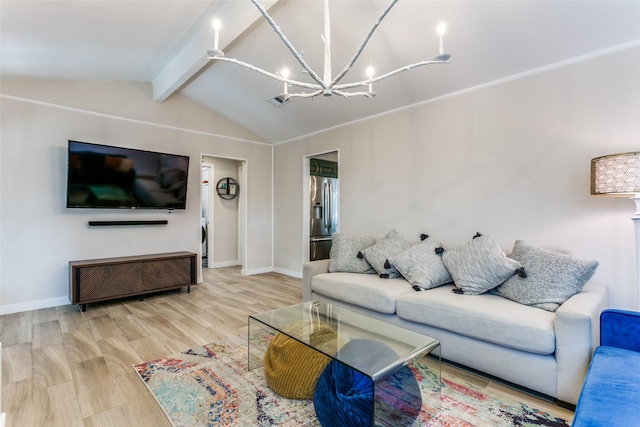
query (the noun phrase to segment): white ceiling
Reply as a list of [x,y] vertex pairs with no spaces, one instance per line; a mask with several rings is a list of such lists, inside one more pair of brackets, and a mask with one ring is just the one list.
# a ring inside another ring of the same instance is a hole
[[[266,100],[282,91],[282,83],[230,63],[207,61],[206,48],[214,44],[210,22],[215,15],[223,22],[220,45],[227,55],[276,73],[286,65],[292,72],[291,79],[307,81],[308,77],[249,0],[206,1],[96,0],[56,1],[0,0],[0,78],[5,79],[140,81],[153,83],[154,97],[159,102],[177,91],[271,142],[279,142],[519,74],[619,48],[640,46],[640,0],[618,1],[467,0],[463,1],[400,0],[378,28],[355,66],[342,82],[362,80],[367,66],[373,65],[377,74],[435,56],[438,49],[437,23],[446,21],[445,50],[452,54],[451,63],[415,69],[375,84],[376,97],[372,100],[364,98],[321,97],[297,100],[277,108]],[[274,20],[315,71],[322,76],[322,0],[264,0]],[[380,0],[330,0],[333,75],[342,69],[388,2]]]

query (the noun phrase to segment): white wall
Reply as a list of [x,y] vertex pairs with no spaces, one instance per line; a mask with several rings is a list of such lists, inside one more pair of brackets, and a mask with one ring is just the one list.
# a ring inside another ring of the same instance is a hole
[[[152,103],[148,86],[140,84],[21,82],[2,81],[0,102],[1,169],[0,174],[1,205],[0,216],[1,249],[0,256],[0,314],[68,303],[68,261],[76,260],[178,251],[200,252],[200,160],[203,153],[225,157],[247,159],[248,178],[247,273],[270,271],[272,266],[271,202],[272,146],[260,143],[256,136],[178,95],[161,104]],[[186,210],[175,212],[66,209],[65,204],[67,139],[190,155],[190,166]],[[121,227],[88,227],[88,220],[119,220],[142,219],[165,219],[170,222],[165,226]]]
[[341,231],[349,234],[383,236],[394,227],[408,240],[417,241],[420,233],[426,232],[450,248],[465,244],[477,231],[494,236],[507,251],[518,238],[535,245],[559,244],[568,248],[578,257],[598,260],[600,265],[593,279],[610,286],[612,306],[636,308],[636,267],[632,201],[589,196],[590,159],[597,156],[640,149],[640,47],[623,51],[489,86],[276,146],[274,155],[275,217],[274,265],[276,269],[301,272],[303,256],[303,157],[313,153],[340,149]]

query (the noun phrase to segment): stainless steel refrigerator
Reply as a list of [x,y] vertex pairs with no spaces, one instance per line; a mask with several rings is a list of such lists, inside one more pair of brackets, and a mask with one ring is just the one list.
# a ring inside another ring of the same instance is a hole
[[331,233],[338,231],[339,193],[339,185],[338,178],[333,178],[311,175],[310,182],[310,261],[329,258],[329,253],[331,246]]

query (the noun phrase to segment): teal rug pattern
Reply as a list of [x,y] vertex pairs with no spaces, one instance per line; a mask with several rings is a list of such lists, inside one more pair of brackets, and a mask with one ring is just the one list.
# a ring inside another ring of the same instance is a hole
[[[266,382],[262,368],[247,372],[247,335],[242,335],[185,351],[178,354],[133,366],[135,370],[152,394],[174,427],[268,427],[272,426],[293,427],[319,427],[312,400],[296,400],[283,398],[271,391]],[[443,375],[441,382],[441,406],[435,417],[420,416],[410,427],[532,427],[536,426],[569,427],[568,422],[522,403],[487,394],[473,384],[458,380],[450,379]],[[414,375],[431,376],[427,367],[419,364]],[[262,338],[266,343],[271,336],[266,333]],[[422,408],[432,413],[432,408]]]

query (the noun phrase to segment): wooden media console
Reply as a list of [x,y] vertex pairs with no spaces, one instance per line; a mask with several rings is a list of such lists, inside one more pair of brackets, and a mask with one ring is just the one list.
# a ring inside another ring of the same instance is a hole
[[96,302],[186,287],[189,293],[191,285],[196,285],[197,269],[197,254],[189,252],[176,252],[170,253],[87,260],[69,262],[70,270],[70,299],[72,304],[82,304],[82,311],[86,311],[86,304]]

